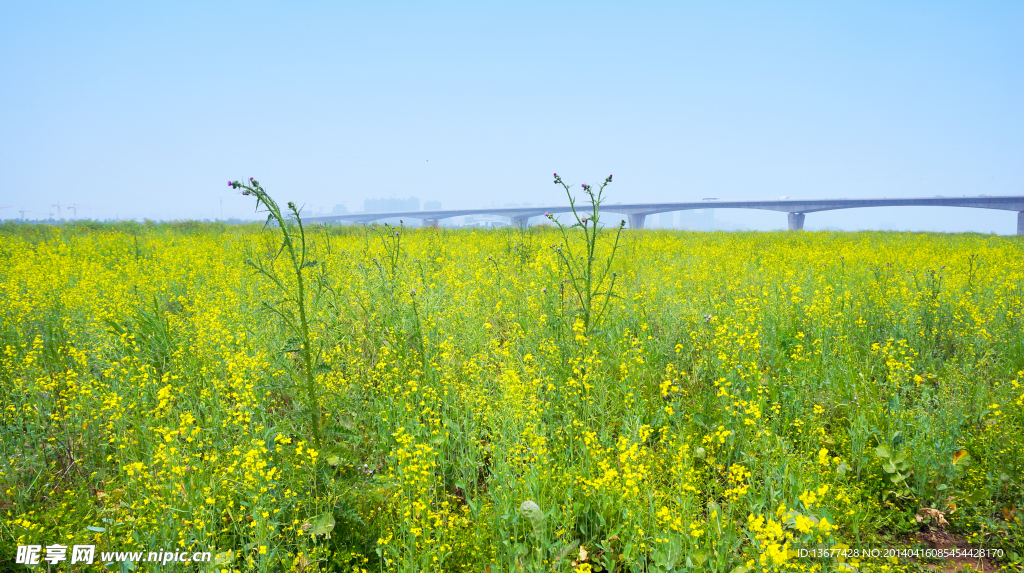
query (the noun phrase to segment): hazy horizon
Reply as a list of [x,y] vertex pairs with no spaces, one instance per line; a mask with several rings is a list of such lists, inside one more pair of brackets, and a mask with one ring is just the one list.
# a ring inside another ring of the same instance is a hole
[[[555,170],[572,183],[595,182],[613,172],[609,202],[651,202],[762,198],[899,197],[1024,194],[1024,109],[1021,104],[1024,4],[883,3],[691,4],[654,2],[631,5],[567,3],[342,5],[311,3],[295,6],[183,3],[153,5],[10,3],[0,24],[0,132],[0,219],[39,219],[75,204],[78,219],[254,219],[252,200],[228,189],[227,180],[255,176],[277,199],[306,205],[309,212],[328,212],[338,203],[355,212],[369,199],[413,197],[465,209],[512,203],[565,204],[565,193],[550,181]],[[882,229],[1014,234],[1017,213],[977,209],[901,207],[809,213],[804,228]],[[717,209],[716,220],[737,228],[785,229],[785,213]]]

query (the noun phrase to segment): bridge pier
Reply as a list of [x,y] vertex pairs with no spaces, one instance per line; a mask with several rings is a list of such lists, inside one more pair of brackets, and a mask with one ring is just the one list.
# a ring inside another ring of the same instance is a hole
[[[1009,196],[935,197],[899,198],[847,199],[842,198],[795,200],[784,197],[774,200],[713,201],[689,202],[606,204],[602,210],[616,214],[616,222],[619,215],[627,216],[630,228],[643,229],[647,215],[666,212],[700,210],[711,220],[714,210],[726,208],[767,210],[788,214],[788,228],[794,230],[803,230],[806,213],[858,208],[923,206],[940,207],[964,207],[1005,211],[1018,213],[1017,235],[1024,236],[1024,195]],[[513,224],[524,225],[524,217],[539,217],[547,213],[564,214],[572,211],[571,206],[558,205],[547,207],[539,206],[458,210],[437,210],[390,212],[360,212],[308,218],[308,222],[346,221],[356,223],[368,223],[373,221],[403,218],[423,220],[425,226],[437,226],[440,219],[480,214],[504,217],[511,220]]]
[[529,216],[514,216],[510,217],[512,225],[517,228],[524,228],[528,227],[529,223]]

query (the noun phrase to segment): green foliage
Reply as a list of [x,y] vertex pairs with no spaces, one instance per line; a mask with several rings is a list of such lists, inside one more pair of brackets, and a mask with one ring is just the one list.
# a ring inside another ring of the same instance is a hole
[[[568,279],[564,282],[569,285],[575,302],[578,306],[578,316],[582,321],[585,331],[589,332],[592,327],[600,324],[611,300],[619,295],[613,293],[617,276],[611,269],[625,222],[621,221],[617,228],[610,250],[601,261],[597,260],[601,236],[604,230],[600,223],[600,205],[604,199],[604,189],[613,181],[610,174],[595,191],[592,186],[585,183],[580,185],[589,200],[589,212],[577,211],[576,200],[567,184],[555,173],[555,183],[564,187],[569,200],[574,223],[564,225],[549,213],[548,218],[555,223],[561,235],[561,242],[554,247]],[[576,234],[583,236],[581,242],[577,239]]]
[[[278,317],[294,337],[288,340],[299,347],[284,351],[297,353],[301,358],[299,370],[304,379],[313,436],[318,449],[322,449],[321,426],[321,417],[315,368],[320,364],[321,349],[316,348],[310,330],[307,293],[307,269],[317,268],[319,262],[309,256],[311,251],[298,209],[292,201],[287,204],[290,214],[290,219],[286,217],[277,204],[254,179],[250,177],[249,184],[235,181],[229,184],[236,189],[243,189],[242,194],[255,196],[257,208],[266,207],[268,225],[272,223],[277,226],[281,239],[281,245],[274,254],[266,259],[247,257],[246,264],[275,285],[284,298],[275,302],[263,301],[263,307]],[[287,253],[295,283],[293,288],[276,270],[274,264],[281,253]],[[322,290],[322,281],[312,281],[317,293]]]
[[[296,210],[259,225],[148,224],[0,229],[0,559],[13,559],[13,548],[22,543],[95,543],[105,550],[191,547],[214,550],[216,568],[243,571],[714,571],[744,573],[810,566],[786,552],[799,547],[912,545],[923,528],[943,530],[975,545],[1005,550],[1004,567],[1021,560],[1024,453],[1024,378],[1017,351],[1024,300],[1024,256],[1015,237],[886,233],[700,233],[624,231],[620,243],[591,224],[594,204],[582,225],[500,231],[304,226]],[[310,433],[318,410],[323,452]],[[587,290],[591,292],[590,329],[583,328]],[[822,571],[846,568],[836,561],[819,561]],[[893,570],[912,570],[919,565],[902,558]]]

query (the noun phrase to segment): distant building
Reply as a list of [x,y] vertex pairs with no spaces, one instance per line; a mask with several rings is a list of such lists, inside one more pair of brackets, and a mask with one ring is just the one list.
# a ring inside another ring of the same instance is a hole
[[364,202],[364,212],[371,213],[414,211],[420,210],[420,200],[414,196],[406,199],[393,198],[367,199]]
[[336,204],[332,210],[331,215],[338,215],[347,214],[348,212],[347,208],[342,204]]
[[434,200],[431,200],[424,202],[423,207],[424,210],[432,211],[433,210],[442,210],[442,202]]
[[704,209],[702,210],[684,210],[679,213],[679,224],[681,228],[691,230],[711,230],[715,228],[714,209]]

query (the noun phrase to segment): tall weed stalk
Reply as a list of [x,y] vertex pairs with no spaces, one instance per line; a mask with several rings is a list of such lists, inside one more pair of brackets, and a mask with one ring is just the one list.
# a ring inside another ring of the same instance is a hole
[[[612,181],[612,175],[608,176],[596,190],[586,182],[580,185],[589,200],[589,212],[578,210],[570,186],[564,182],[558,174],[554,172],[554,183],[563,186],[569,198],[572,216],[575,221],[567,226],[550,214],[546,215],[559,229],[563,241],[553,247],[568,276],[568,283],[580,309],[580,315],[585,331],[590,332],[592,325],[599,325],[611,299],[615,297],[614,288],[617,276],[611,269],[625,221],[621,220],[617,227],[610,253],[600,262],[596,261],[597,250],[603,230],[600,225],[600,205],[604,199],[604,190]],[[574,239],[574,234],[583,235],[582,252]],[[605,281],[610,282],[605,289]]]
[[[319,361],[319,352],[315,353],[310,333],[307,306],[307,297],[304,270],[318,266],[318,261],[308,259],[310,252],[300,214],[300,209],[292,202],[287,203],[289,215],[285,215],[278,205],[253,177],[248,182],[230,181],[229,185],[235,189],[242,189],[243,195],[256,197],[257,210],[265,206],[267,218],[264,228],[272,223],[277,225],[281,238],[280,246],[269,262],[248,256],[245,263],[273,283],[285,297],[273,304],[263,300],[263,308],[278,316],[300,346],[297,350],[301,361],[301,368],[306,389],[309,414],[315,443],[318,449],[322,448],[320,425],[319,399],[316,384],[314,367]],[[283,253],[287,253],[290,266],[296,281],[294,289],[285,283],[274,268],[274,262]]]

